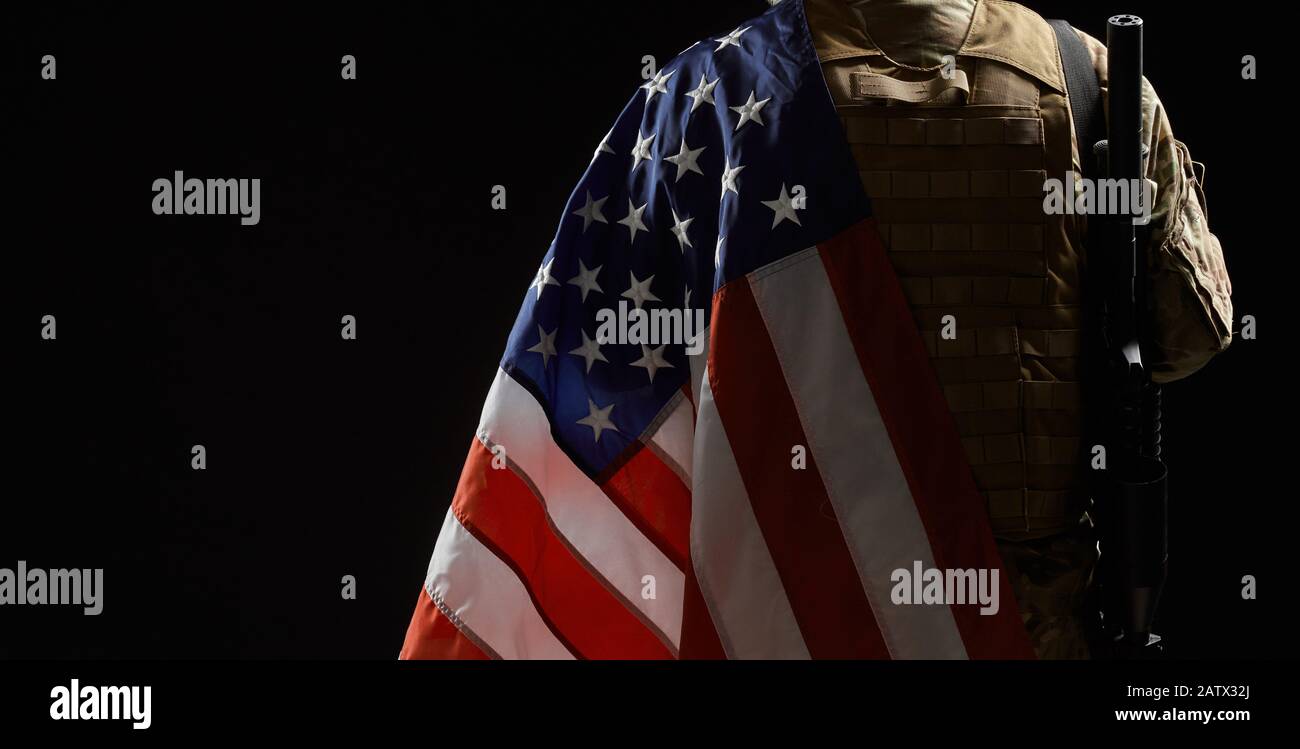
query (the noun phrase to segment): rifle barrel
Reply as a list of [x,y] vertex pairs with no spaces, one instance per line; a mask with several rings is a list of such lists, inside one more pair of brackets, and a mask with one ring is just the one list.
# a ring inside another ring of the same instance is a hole
[[1109,178],[1130,180],[1142,177],[1142,100],[1143,60],[1143,23],[1140,17],[1129,14],[1122,14],[1108,18],[1107,31],[1108,65],[1108,108]]

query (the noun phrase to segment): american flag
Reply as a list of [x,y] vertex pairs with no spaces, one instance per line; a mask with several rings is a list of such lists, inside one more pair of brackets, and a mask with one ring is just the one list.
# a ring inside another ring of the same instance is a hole
[[[401,654],[402,658],[1006,658],[1031,654],[969,467],[920,338],[871,219],[870,207],[822,76],[800,2],[783,2],[758,18],[693,45],[655,74],[628,103],[570,198],[554,239],[523,301],[437,542]],[[891,602],[891,572],[919,563],[930,569],[997,569],[1001,610],[983,617],[973,605],[899,605]],[[626,309],[705,311],[707,347],[691,356],[687,342],[629,343],[600,335],[598,313],[623,302]]]

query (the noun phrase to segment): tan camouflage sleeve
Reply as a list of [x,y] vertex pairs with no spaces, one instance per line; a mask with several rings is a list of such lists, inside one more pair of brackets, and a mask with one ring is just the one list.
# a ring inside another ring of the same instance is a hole
[[[1155,182],[1156,194],[1151,217],[1148,251],[1149,321],[1153,346],[1152,377],[1157,382],[1170,382],[1190,375],[1230,345],[1232,334],[1231,285],[1219,240],[1209,229],[1204,190],[1204,166],[1192,160],[1186,145],[1174,138],[1168,117],[1149,80],[1144,85],[1143,127],[1150,154],[1147,163],[1147,178]],[[1105,47],[1097,38],[1078,32],[1092,54],[1104,91],[1107,80]]]

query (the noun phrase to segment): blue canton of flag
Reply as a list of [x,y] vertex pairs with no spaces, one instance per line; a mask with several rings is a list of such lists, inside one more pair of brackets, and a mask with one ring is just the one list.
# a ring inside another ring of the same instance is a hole
[[[690,369],[683,344],[603,344],[597,341],[596,310],[626,301],[628,308],[709,310],[713,292],[727,281],[825,239],[870,212],[844,141],[807,34],[801,3],[783,3],[746,25],[694,44],[656,73],[627,104],[570,198],[556,236],[538,270],[512,332],[500,367],[536,396],[548,412],[558,443],[593,479],[619,459],[688,380]],[[825,97],[826,101],[803,102],[808,96]]]

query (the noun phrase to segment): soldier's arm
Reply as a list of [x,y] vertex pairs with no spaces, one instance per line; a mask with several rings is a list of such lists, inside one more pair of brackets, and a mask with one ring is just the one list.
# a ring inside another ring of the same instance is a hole
[[[1145,175],[1157,185],[1151,219],[1147,257],[1150,338],[1154,349],[1148,353],[1154,382],[1170,382],[1192,374],[1229,345],[1232,334],[1231,286],[1219,240],[1209,229],[1203,190],[1204,167],[1192,161],[1186,145],[1174,138],[1166,112],[1149,81],[1144,81],[1143,122],[1145,141],[1150,149]],[[1078,32],[1090,51],[1104,92],[1107,82],[1105,44],[1084,33]]]

